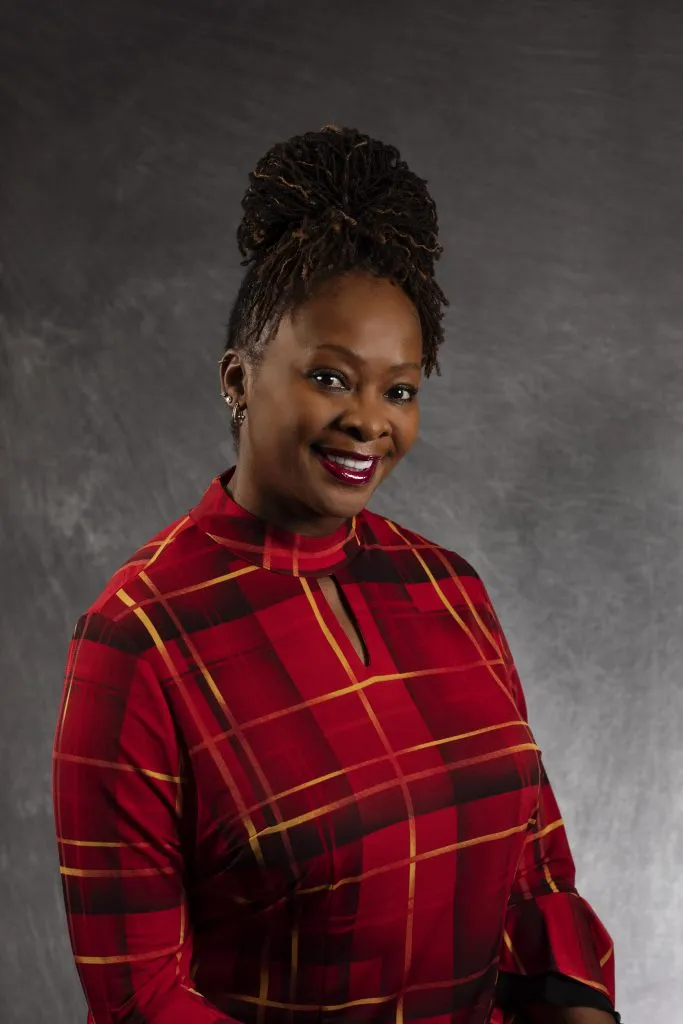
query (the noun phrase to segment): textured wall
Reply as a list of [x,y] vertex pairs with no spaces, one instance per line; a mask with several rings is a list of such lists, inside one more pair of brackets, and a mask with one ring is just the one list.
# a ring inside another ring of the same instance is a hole
[[443,225],[442,283],[452,298],[443,376],[425,389],[422,440],[374,506],[456,548],[479,568],[498,606],[526,687],[532,718],[573,839],[582,891],[600,912],[617,942],[619,1006],[627,1022],[679,1019],[683,1002],[683,690],[681,686],[683,314],[683,8],[671,2],[457,0],[386,2],[119,0],[5,1],[0,16],[0,209],[2,312],[0,349],[1,559],[0,1018],[4,1024],[71,1024],[85,1018],[64,924],[51,818],[50,755],[67,643],[75,619],[132,549],[195,502],[212,475],[231,460],[226,411],[217,394],[216,364],[228,305],[241,273],[233,237],[248,169],[273,141],[333,120],[394,141],[431,184]]

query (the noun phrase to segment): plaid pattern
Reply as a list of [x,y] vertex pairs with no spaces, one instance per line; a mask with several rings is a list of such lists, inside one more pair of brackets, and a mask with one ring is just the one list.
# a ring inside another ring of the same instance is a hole
[[[70,939],[93,1022],[100,1024],[211,1024],[234,1018],[245,1024],[399,1024],[479,1024],[509,1020],[494,1004],[499,970],[532,975],[554,969],[614,998],[612,943],[603,926],[574,888],[574,868],[562,822],[532,734],[514,664],[482,581],[463,559],[368,511],[326,539],[294,537],[271,529],[236,506],[224,491],[225,477],[214,480],[198,507],[157,536],[122,567],[74,630],[54,748],[54,807]],[[364,666],[324,598],[317,579],[333,573],[343,588],[370,653]]]

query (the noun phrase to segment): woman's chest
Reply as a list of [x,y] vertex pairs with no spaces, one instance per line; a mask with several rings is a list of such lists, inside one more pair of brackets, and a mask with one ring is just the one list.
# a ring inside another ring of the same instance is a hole
[[[208,875],[229,865],[231,881],[247,899],[252,892],[267,900],[302,886],[329,885],[338,871],[340,850],[356,849],[373,837],[374,847],[391,853],[391,843],[377,845],[377,836],[389,836],[410,818],[431,846],[453,839],[453,811],[457,811],[456,839],[463,844],[476,838],[483,812],[491,832],[522,828],[532,809],[538,778],[537,750],[506,689],[502,660],[484,619],[469,605],[433,608],[412,599],[399,589],[347,583],[343,588],[351,623],[357,628],[367,653],[364,665],[334,608],[315,581],[299,580],[285,599],[254,611],[237,630],[219,629],[190,647],[183,695],[177,694],[175,712],[189,751],[196,801],[197,864]],[[272,883],[264,889],[264,871]]]

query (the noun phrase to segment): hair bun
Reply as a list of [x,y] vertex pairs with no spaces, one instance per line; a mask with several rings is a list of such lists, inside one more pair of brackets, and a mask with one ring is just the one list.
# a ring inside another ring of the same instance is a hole
[[395,147],[348,128],[328,124],[318,131],[296,136],[271,148],[253,169],[242,203],[243,216],[236,235],[244,265],[250,264],[231,314],[227,347],[242,348],[255,360],[267,345],[280,315],[306,301],[325,280],[354,270],[384,277],[401,286],[419,313],[423,340],[423,363],[426,376],[438,367],[437,351],[443,340],[442,318],[447,299],[434,276],[434,265],[440,254],[436,208],[424,181],[411,171]]
[[[273,145],[249,175],[249,185],[242,201],[243,215],[237,234],[239,249],[246,263],[262,259],[288,235],[303,239],[320,237],[330,232],[374,235],[379,243],[390,242],[394,224],[399,235],[402,221],[407,233],[414,228],[417,211],[426,230],[417,242],[432,259],[438,256],[436,211],[425,189],[425,182],[411,172],[395,147],[384,144],[357,131],[329,124],[319,131],[293,137],[286,142]],[[396,189],[397,178],[401,184],[400,193]]]

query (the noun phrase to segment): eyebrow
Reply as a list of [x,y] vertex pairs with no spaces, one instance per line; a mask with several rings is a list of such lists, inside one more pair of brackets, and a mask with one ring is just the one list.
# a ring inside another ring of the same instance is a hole
[[[316,351],[323,349],[333,350],[355,362],[364,362],[364,360],[356,353],[345,346],[333,343],[323,343],[315,347]],[[421,372],[422,368],[421,364],[413,362],[403,362],[405,363],[396,364],[390,367],[390,372],[395,372],[409,370],[414,370]]]

